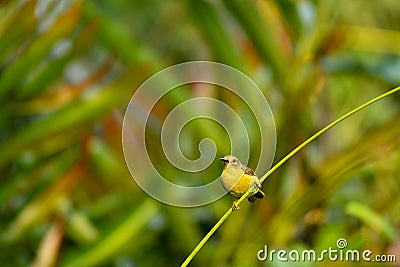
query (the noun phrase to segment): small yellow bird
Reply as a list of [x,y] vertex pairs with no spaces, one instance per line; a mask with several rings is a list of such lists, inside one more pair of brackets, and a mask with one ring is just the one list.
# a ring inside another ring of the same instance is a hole
[[[221,182],[223,187],[227,191],[232,195],[239,198],[244,194],[250,189],[251,189],[248,199],[249,202],[254,202],[258,198],[262,198],[266,195],[260,190],[261,186],[258,178],[255,174],[253,170],[246,166],[241,163],[238,158],[232,155],[227,155],[219,160],[223,161],[225,165],[221,175]],[[233,202],[232,209],[233,211],[239,209],[235,202]]]

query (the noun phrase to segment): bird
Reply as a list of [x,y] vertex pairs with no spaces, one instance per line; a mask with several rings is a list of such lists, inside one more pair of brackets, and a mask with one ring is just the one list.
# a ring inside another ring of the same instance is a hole
[[[261,185],[258,178],[255,173],[252,169],[242,164],[238,158],[232,155],[228,155],[218,159],[224,162],[224,168],[221,175],[221,183],[224,189],[236,198],[240,198],[244,194],[250,189],[252,189],[247,200],[252,203],[258,199],[262,199],[265,195],[263,191],[261,191]],[[232,211],[238,210],[240,208],[236,205],[236,201],[234,201],[232,207]]]

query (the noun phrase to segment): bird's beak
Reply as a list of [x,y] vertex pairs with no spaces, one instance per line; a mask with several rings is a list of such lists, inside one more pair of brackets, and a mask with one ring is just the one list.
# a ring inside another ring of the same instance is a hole
[[224,163],[228,163],[230,161],[224,157],[218,159],[224,162]]

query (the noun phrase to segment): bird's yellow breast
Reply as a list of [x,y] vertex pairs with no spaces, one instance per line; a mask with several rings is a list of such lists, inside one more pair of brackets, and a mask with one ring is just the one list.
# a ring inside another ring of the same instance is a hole
[[221,178],[221,182],[225,190],[230,191],[228,192],[236,197],[240,197],[249,190],[249,188],[259,179],[255,176],[249,175],[244,173],[243,170],[234,168],[225,168],[222,173]]

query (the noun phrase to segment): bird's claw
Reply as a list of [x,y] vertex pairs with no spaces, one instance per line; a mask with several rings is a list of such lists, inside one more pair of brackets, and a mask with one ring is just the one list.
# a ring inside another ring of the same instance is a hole
[[235,203],[237,202],[233,202],[232,207],[232,211],[234,211],[239,210],[239,206]]

